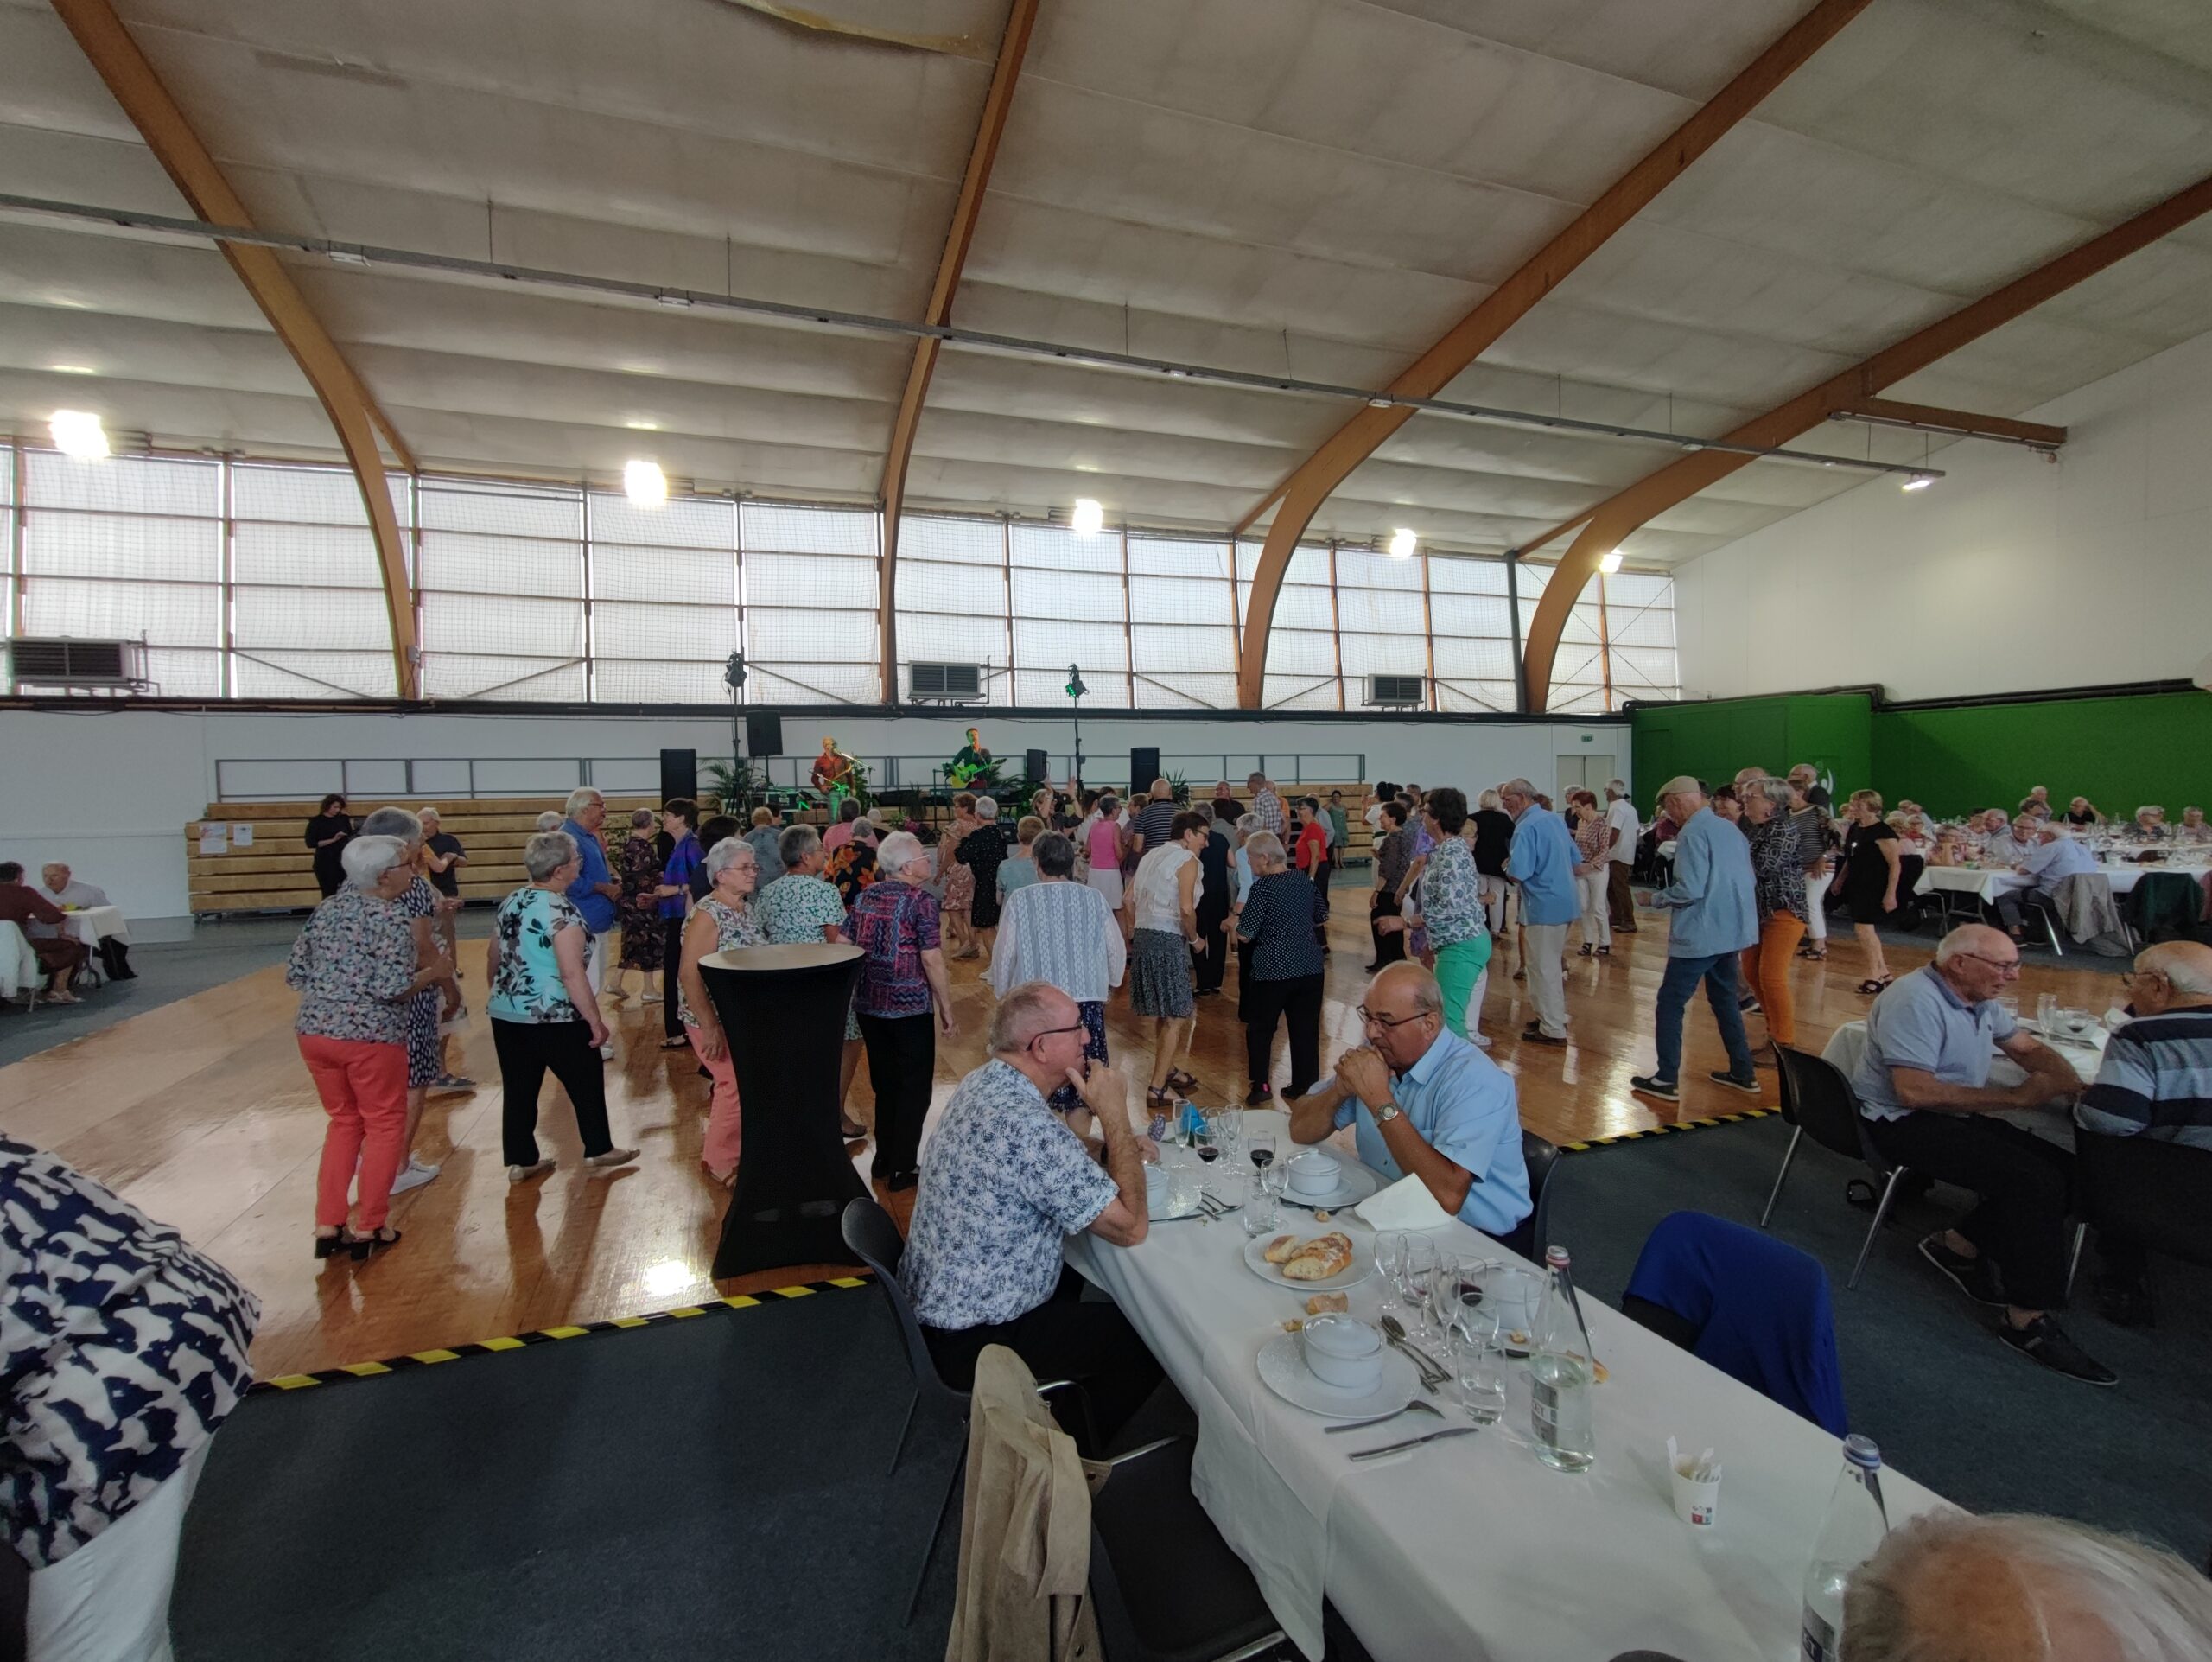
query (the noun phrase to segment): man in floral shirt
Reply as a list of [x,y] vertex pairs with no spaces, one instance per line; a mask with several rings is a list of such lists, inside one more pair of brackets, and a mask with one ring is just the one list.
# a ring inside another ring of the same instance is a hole
[[[1074,1000],[1046,982],[1028,982],[1010,990],[995,1009],[989,1036],[992,1058],[956,1087],[927,1153],[900,1272],[938,1369],[948,1383],[966,1389],[981,1351],[992,1343],[1012,1347],[1037,1377],[1072,1379],[1083,1384],[1098,1436],[1109,1439],[1153,1391],[1162,1372],[1122,1313],[1110,1303],[1080,1301],[1081,1279],[1063,1264],[1064,1237],[1087,1231],[1116,1245],[1135,1245],[1148,1232],[1147,1186],[1127,1108],[1126,1080],[1102,1066],[1082,1074],[1085,1030]],[[1048,1108],[1046,1094],[1065,1081],[1077,1082],[1086,1105],[1065,1121]],[[1094,1120],[1103,1141],[1090,1143],[1069,1121]]]

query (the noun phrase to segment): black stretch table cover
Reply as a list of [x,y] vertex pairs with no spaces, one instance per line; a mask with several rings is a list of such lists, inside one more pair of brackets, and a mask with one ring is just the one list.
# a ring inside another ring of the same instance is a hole
[[850,1260],[839,1226],[844,1204],[865,1193],[841,1134],[837,1093],[846,1011],[863,953],[851,944],[754,946],[702,958],[700,972],[729,1042],[742,1106],[742,1145],[734,1188],[711,1273],[719,1279],[766,1268]]

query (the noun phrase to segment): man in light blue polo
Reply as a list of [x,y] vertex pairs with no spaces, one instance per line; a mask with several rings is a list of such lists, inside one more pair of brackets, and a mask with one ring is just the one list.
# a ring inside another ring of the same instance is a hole
[[1654,893],[1652,905],[1671,911],[1668,965],[1656,1003],[1657,1068],[1630,1081],[1636,1092],[1670,1102],[1679,1100],[1682,1025],[1687,1003],[1702,982],[1732,1066],[1708,1075],[1716,1082],[1756,1095],[1759,1084],[1743,1022],[1737,971],[1738,954],[1759,939],[1754,877],[1747,840],[1740,831],[1713,812],[1697,779],[1678,775],[1661,789],[1662,812],[1680,824],[1674,858],[1675,882]]
[[1433,974],[1414,961],[1389,965],[1372,979],[1360,1010],[1368,1043],[1340,1058],[1334,1078],[1291,1105],[1290,1135],[1298,1143],[1316,1143],[1337,1129],[1354,1125],[1360,1159],[1390,1178],[1417,1175],[1445,1212],[1530,1256],[1543,1245],[1520,1234],[1533,1209],[1514,1084],[1480,1049],[1450,1031],[1445,1022],[1442,992]]
[[2056,908],[2056,888],[2066,877],[2098,871],[2097,861],[2086,847],[2069,834],[2024,813],[2012,822],[2013,837],[2029,849],[2016,868],[2016,874],[2029,880],[2027,888],[1999,894],[1993,904],[2016,941],[2024,938],[2023,909],[2025,902],[2037,902]]
[[[587,786],[572,793],[565,803],[566,818],[561,828],[576,843],[581,860],[580,876],[566,893],[581,914],[591,939],[586,959],[587,977],[594,995],[602,990],[607,938],[615,927],[620,885],[613,880],[600,836],[607,812],[602,793]],[[612,1055],[611,1044],[601,1054]]]
[[1521,890],[1522,904],[1523,965],[1537,1017],[1522,1030],[1522,1038],[1538,1044],[1563,1046],[1567,1041],[1564,963],[1568,928],[1580,919],[1580,901],[1573,873],[1580,855],[1561,816],[1538,805],[1535,786],[1526,779],[1516,779],[1498,787],[1502,807],[1515,821],[1507,871]]

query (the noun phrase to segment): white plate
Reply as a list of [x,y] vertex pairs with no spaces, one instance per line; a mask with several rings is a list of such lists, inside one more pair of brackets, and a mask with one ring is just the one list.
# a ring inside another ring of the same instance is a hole
[[1382,1353],[1382,1367],[1378,1385],[1370,1392],[1356,1392],[1324,1383],[1308,1369],[1303,1359],[1300,1335],[1284,1332],[1270,1340],[1258,1353],[1257,1366],[1261,1379],[1280,1397],[1302,1409],[1330,1418],[1355,1419],[1384,1412],[1422,1395],[1418,1369],[1409,1357],[1386,1344]]
[[1382,1175],[1360,1163],[1339,1160],[1340,1182],[1337,1189],[1322,1197],[1309,1199],[1286,1188],[1282,1199],[1285,1205],[1293,1208],[1338,1210],[1355,1205],[1376,1194],[1384,1184]]
[[1172,1208],[1166,1193],[1163,1191],[1152,1196],[1148,1218],[1150,1221],[1169,1221],[1184,1219],[1201,1215],[1204,1210],[1194,1191],[1187,1206],[1180,1209]]
[[1289,1290],[1303,1292],[1344,1289],[1367,1279],[1374,1271],[1372,1243],[1363,1246],[1357,1237],[1347,1237],[1352,1239],[1352,1260],[1349,1267],[1332,1277],[1318,1280],[1298,1280],[1283,1275],[1280,1266],[1268,1262],[1263,1255],[1267,1245],[1279,1235],[1288,1232],[1302,1241],[1332,1232],[1328,1226],[1297,1227],[1294,1219],[1286,1219],[1286,1228],[1249,1239],[1243,1254],[1246,1265],[1262,1279]]

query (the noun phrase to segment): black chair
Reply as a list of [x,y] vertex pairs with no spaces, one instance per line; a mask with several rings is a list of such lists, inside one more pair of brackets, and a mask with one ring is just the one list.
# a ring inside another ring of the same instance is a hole
[[2120,904],[2120,914],[2138,939],[2144,942],[2198,939],[2197,922],[2204,901],[2196,878],[2189,873],[2169,871],[2144,873]]
[[1846,1286],[1855,1290],[1867,1258],[1908,1168],[1891,1162],[1871,1143],[1854,1091],[1842,1072],[1823,1059],[1789,1047],[1777,1046],[1780,1077],[1779,1105],[1783,1118],[1795,1128],[1774,1186],[1759,1220],[1760,1228],[1766,1228],[1800,1143],[1806,1135],[1834,1152],[1864,1162],[1884,1183],[1871,1226]]
[[2076,1126],[2075,1137],[2077,1216],[2084,1222],[2144,1247],[2198,1265],[2212,1265],[2212,1149],[2137,1136],[2119,1136]]
[[1270,1652],[1284,1638],[1248,1568],[1223,1538],[1192,1492],[1192,1442],[1185,1436],[1152,1442],[1111,1461],[1109,1478],[1092,1496],[1090,1584],[1105,1662],[1227,1662]]
[[[948,1385],[938,1373],[911,1302],[897,1274],[903,1257],[904,1240],[888,1213],[873,1198],[861,1197],[849,1201],[840,1217],[841,1231],[846,1245],[873,1273],[883,1289],[899,1328],[906,1360],[915,1388],[887,1475],[896,1474],[917,1414],[925,1403],[958,1422],[963,1442],[969,1414],[969,1392]],[[906,1621],[912,1621],[931,1559],[964,1474],[965,1458],[956,1461],[917,1575],[906,1612]],[[1088,1430],[1088,1405],[1072,1380],[1056,1380],[1038,1385],[1041,1397],[1063,1390],[1073,1391]]]
[[1501,1244],[1524,1258],[1540,1262],[1549,1241],[1550,1181],[1560,1154],[1557,1147],[1542,1137],[1524,1129],[1522,1134],[1522,1149],[1530,1188],[1532,1211],[1521,1225],[1501,1239]]

